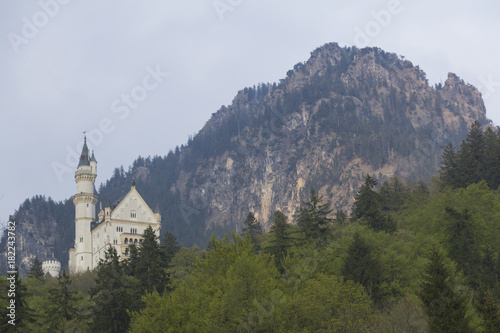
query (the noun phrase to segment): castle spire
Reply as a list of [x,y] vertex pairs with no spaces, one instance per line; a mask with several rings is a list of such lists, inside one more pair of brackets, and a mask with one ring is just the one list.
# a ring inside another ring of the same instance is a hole
[[89,150],[86,141],[86,131],[84,131],[84,144],[82,148],[82,151],[79,162],[78,167],[83,166],[88,166],[90,165],[89,160]]

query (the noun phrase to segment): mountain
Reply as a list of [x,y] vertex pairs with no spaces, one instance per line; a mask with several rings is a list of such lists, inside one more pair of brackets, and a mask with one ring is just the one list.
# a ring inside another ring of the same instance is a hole
[[[171,230],[185,246],[195,244],[204,247],[212,233],[220,234],[233,229],[238,229],[250,210],[267,229],[270,215],[278,208],[291,219],[302,201],[308,199],[309,189],[315,188],[331,202],[333,209],[349,211],[357,190],[368,172],[380,182],[395,174],[411,181],[427,181],[438,169],[444,147],[448,142],[458,146],[473,122],[488,123],[483,102],[479,91],[451,72],[443,85],[430,86],[423,71],[404,58],[375,48],[343,48],[332,42],[313,51],[307,62],[296,64],[279,83],[264,84],[240,90],[230,105],[221,107],[195,136],[163,157],[138,158],[128,170],[116,169],[114,174],[98,191],[100,200],[118,200],[127,192],[134,176],[138,191],[150,205],[158,204],[162,214],[162,231]],[[24,268],[33,256],[51,252],[65,264],[68,256],[63,251],[72,245],[73,215],[69,211],[68,202],[51,204],[47,199],[42,198],[51,209],[43,216],[36,210],[21,206],[15,215],[18,222],[17,233],[25,239],[19,246],[20,256],[25,259]],[[44,236],[40,224],[43,217],[53,222],[52,234]],[[60,236],[63,223],[66,233]]]

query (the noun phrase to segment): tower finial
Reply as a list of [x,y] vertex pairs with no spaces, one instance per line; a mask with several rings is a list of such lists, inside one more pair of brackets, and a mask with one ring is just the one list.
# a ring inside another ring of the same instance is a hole
[[132,177],[132,187],[135,187],[135,177]]
[[84,141],[86,144],[86,135],[87,131],[85,130],[83,131],[84,137]]

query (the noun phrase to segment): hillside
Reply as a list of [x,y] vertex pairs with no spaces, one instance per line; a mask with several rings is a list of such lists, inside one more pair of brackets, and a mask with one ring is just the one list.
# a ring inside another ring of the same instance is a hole
[[[316,49],[305,63],[297,63],[278,84],[264,84],[240,90],[230,105],[221,107],[197,134],[180,147],[162,157],[138,158],[127,172],[118,168],[112,178],[99,188],[99,199],[119,200],[129,189],[131,178],[135,177],[138,191],[151,206],[158,203],[162,214],[163,231],[171,230],[182,244],[205,246],[211,234],[239,228],[250,210],[267,229],[272,213],[279,208],[291,221],[300,202],[308,198],[309,189],[316,188],[331,204],[333,209],[349,211],[357,190],[369,172],[380,182],[395,174],[411,181],[426,180],[438,170],[444,147],[450,142],[456,146],[467,134],[468,127],[477,119],[482,125],[488,122],[480,93],[451,72],[443,86],[430,87],[423,71],[409,61],[376,48],[342,48],[332,42]],[[17,233],[25,240],[19,244],[19,257],[24,259],[23,269],[34,255],[43,256],[51,252],[65,264],[68,256],[63,249],[71,247],[73,224],[60,236],[61,228],[52,228],[50,237],[43,236],[36,227],[44,217],[38,215],[39,210],[22,205],[15,215],[18,225]],[[47,215],[56,225],[74,220],[67,203],[55,203]]]

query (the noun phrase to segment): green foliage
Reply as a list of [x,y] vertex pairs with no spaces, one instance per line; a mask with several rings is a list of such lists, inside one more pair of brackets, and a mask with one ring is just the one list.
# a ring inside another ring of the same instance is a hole
[[71,282],[70,276],[63,271],[62,276],[58,278],[58,286],[53,288],[49,289],[49,311],[50,315],[46,317],[50,331],[63,331],[67,324],[73,320],[78,318],[79,315],[78,310],[78,304],[81,300],[81,297],[79,296],[77,291],[69,289]]
[[282,330],[286,332],[301,332],[306,330],[310,332],[357,332],[364,328],[368,319],[372,313],[371,301],[360,285],[351,281],[343,281],[342,278],[320,274],[317,278],[306,280],[298,291],[294,294],[292,299],[283,308],[283,315]]
[[253,330],[264,323],[264,319],[268,317],[262,307],[270,301],[277,284],[277,272],[271,262],[269,257],[255,254],[252,244],[248,238],[241,238],[233,234],[233,243],[227,236],[221,240],[211,239],[211,248],[204,259],[198,261],[193,271],[186,280],[176,282],[176,289],[169,294],[160,295],[155,292],[144,298],[146,306],[142,311],[133,313],[131,332],[228,332]]
[[495,132],[489,127],[484,133],[479,122],[475,121],[470,129],[466,139],[462,143],[459,150],[456,152],[452,145],[448,143],[443,154],[441,168],[441,177],[444,185],[455,188],[466,187],[470,185],[484,180],[491,188],[496,189],[500,186],[500,138],[499,131]]
[[[137,281],[139,290],[138,289],[139,294],[143,294],[147,292],[151,292],[156,289],[161,294],[169,282],[169,276],[167,271],[168,267],[167,252],[159,245],[158,238],[153,229],[149,226],[144,232],[143,241],[138,249],[132,249],[129,266],[130,268],[130,275],[134,277]],[[175,250],[175,242],[174,245],[170,244],[171,250]]]
[[[30,325],[34,322],[34,312],[27,302],[29,295],[26,284],[22,279],[17,272],[18,268],[16,266],[15,271],[17,273],[7,275],[6,283],[1,283],[4,287],[2,294],[3,302],[9,305],[1,308],[0,315],[1,315],[0,322],[0,328],[2,332],[16,332],[20,330],[27,330]],[[14,309],[13,313],[11,310],[12,306]],[[14,284],[14,288],[10,287]],[[15,317],[11,317],[12,314]],[[11,324],[13,321],[14,325]]]
[[382,266],[378,258],[374,254],[371,248],[361,236],[359,233],[355,233],[352,243],[349,248],[342,269],[342,275],[348,280],[352,280],[364,286],[372,299],[376,302],[381,302],[383,295],[380,287],[382,282]]
[[307,239],[312,239],[317,240],[321,243],[326,243],[329,239],[331,235],[330,226],[333,220],[327,216],[333,211],[329,207],[330,203],[320,203],[323,201],[323,197],[319,195],[314,189],[311,189],[309,201],[303,202],[296,215],[297,225],[304,234]]
[[105,253],[105,259],[100,261],[96,270],[97,275],[96,282],[96,286],[92,289],[91,294],[94,304],[91,315],[92,319],[91,328],[93,331],[106,332],[125,332],[128,328],[130,319],[127,311],[135,310],[134,306],[140,298],[136,282],[130,277],[126,275],[125,264],[121,262],[114,247],[110,246]]
[[468,301],[465,291],[459,291],[454,281],[453,274],[450,267],[446,265],[444,255],[440,253],[439,249],[434,246],[429,255],[429,262],[426,268],[424,278],[419,296],[423,303],[425,311],[429,319],[429,324],[430,332],[442,333],[447,332],[473,332],[471,325],[471,319],[468,313]]
[[264,248],[267,252],[274,256],[275,263],[279,270],[282,271],[283,260],[289,249],[292,245],[293,239],[291,236],[291,227],[288,223],[288,219],[281,211],[277,210],[273,215],[270,230],[270,236],[268,239],[267,245]]
[[446,206],[445,211],[450,221],[447,229],[449,248],[449,254],[450,258],[457,262],[460,267],[468,278],[471,286],[476,287],[479,285],[479,278],[482,260],[481,256],[474,224],[471,216],[466,209],[462,212]]
[[44,275],[44,273],[42,267],[42,262],[37,258],[39,257],[35,257],[35,258],[30,269],[27,274],[27,277],[30,278],[35,278],[39,280],[43,279]]
[[[371,228],[376,231],[394,232],[396,229],[396,222],[388,215],[382,213],[381,200],[380,194],[374,191],[373,188],[377,185],[377,181],[368,174],[366,177],[364,182],[355,198],[355,201],[353,205],[351,215],[354,220],[360,219]],[[384,193],[386,196],[391,194],[390,193],[386,186]]]
[[252,212],[249,212],[243,224],[242,232],[242,236],[248,234],[251,240],[255,247],[256,251],[260,250],[261,245],[262,241],[262,235],[263,231],[261,223],[257,220]]
[[169,231],[167,231],[164,235],[161,247],[162,247],[165,253],[165,259],[166,263],[170,263],[172,260],[182,247],[177,241],[176,237]]

